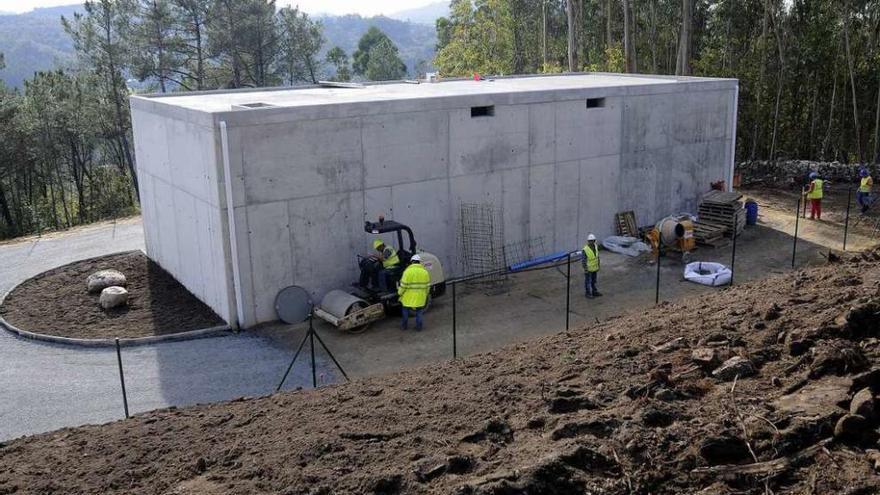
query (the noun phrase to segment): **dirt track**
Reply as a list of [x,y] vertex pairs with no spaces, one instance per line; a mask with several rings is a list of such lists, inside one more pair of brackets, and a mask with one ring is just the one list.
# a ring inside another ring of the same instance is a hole
[[[880,254],[872,259],[802,271],[625,316],[597,325],[463,360],[322,389],[177,410],[158,411],[108,425],[68,429],[10,442],[0,449],[0,493],[167,493],[190,494],[253,493],[325,494],[352,493],[566,494],[781,493],[877,493],[880,480],[864,449],[877,449],[877,419],[848,422],[836,438],[833,431],[854,393],[869,385],[871,396],[880,392],[880,367],[877,315],[880,305]],[[739,373],[713,378],[719,362],[737,356],[747,359]]]

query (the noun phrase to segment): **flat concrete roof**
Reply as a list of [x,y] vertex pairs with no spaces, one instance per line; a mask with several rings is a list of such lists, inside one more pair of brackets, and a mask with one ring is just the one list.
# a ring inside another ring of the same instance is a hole
[[370,84],[355,88],[323,87],[310,86],[299,88],[269,88],[146,95],[135,96],[168,105],[204,113],[229,112],[235,106],[263,104],[263,108],[286,108],[336,104],[380,102],[466,96],[539,92],[562,90],[639,87],[659,85],[671,85],[704,81],[726,81],[721,79],[623,74],[591,73],[583,74],[548,75],[503,77],[479,81],[460,79],[418,84],[402,82]]

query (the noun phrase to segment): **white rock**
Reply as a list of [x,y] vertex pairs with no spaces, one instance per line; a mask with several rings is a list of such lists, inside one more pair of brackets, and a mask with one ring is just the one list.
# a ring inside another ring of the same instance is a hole
[[99,292],[108,287],[115,286],[126,286],[126,277],[120,272],[116,270],[101,270],[90,275],[87,280],[87,287],[89,292],[92,293]]
[[112,286],[102,290],[99,300],[101,306],[104,310],[125,305],[127,305],[129,293],[124,287]]
[[742,378],[754,375],[756,371],[752,363],[748,360],[739,356],[735,356],[727,360],[718,368],[712,372],[712,375],[721,380],[726,381],[731,381],[737,377]]

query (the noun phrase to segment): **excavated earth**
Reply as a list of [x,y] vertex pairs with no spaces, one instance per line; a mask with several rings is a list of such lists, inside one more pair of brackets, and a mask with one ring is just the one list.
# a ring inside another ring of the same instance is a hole
[[784,275],[609,320],[593,326],[453,362],[324,388],[187,408],[155,411],[111,424],[73,428],[11,441],[0,447],[0,493],[329,494],[735,494],[868,494],[880,492],[877,397],[880,392],[880,253],[871,252],[833,265]]

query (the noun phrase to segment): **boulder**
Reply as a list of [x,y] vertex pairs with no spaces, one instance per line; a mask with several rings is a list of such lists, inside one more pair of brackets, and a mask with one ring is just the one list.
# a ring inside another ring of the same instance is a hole
[[112,270],[103,270],[93,273],[87,279],[87,288],[89,293],[95,293],[103,291],[105,288],[113,286],[122,287],[126,285],[126,277],[120,271],[110,269]]
[[834,437],[846,441],[854,441],[863,438],[870,428],[868,421],[863,417],[858,415],[848,414],[840,418],[836,424],[834,430]]
[[718,368],[712,372],[712,375],[717,378],[724,381],[731,381],[737,377],[742,378],[754,375],[756,372],[755,368],[751,361],[739,356],[735,356],[725,361],[719,368]]
[[717,366],[719,360],[718,355],[716,350],[712,348],[697,348],[692,351],[691,360],[696,364],[702,367],[709,368]]
[[103,289],[99,298],[99,302],[101,306],[105,310],[122,306],[127,305],[129,293],[125,288],[117,286],[113,286]]
[[850,404],[850,413],[854,415],[859,415],[869,419],[874,418],[875,406],[875,400],[871,389],[866,387],[855,394]]

